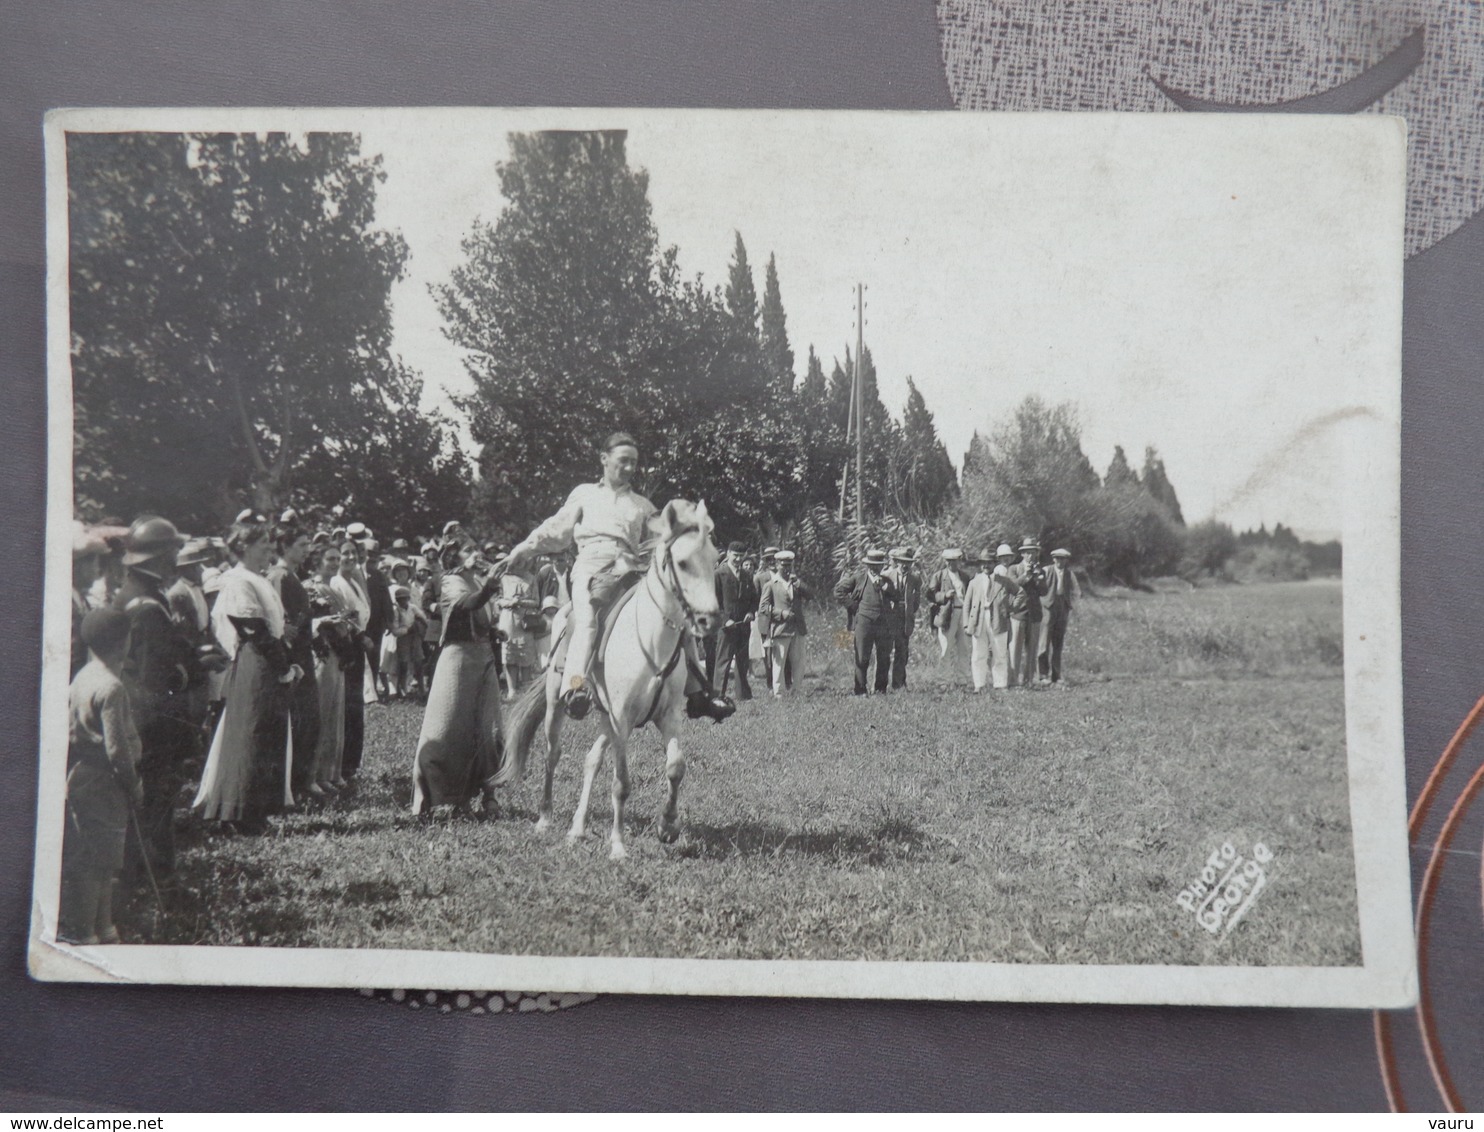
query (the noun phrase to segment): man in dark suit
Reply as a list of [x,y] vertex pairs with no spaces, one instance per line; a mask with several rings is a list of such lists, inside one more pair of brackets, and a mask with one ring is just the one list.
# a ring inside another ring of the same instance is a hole
[[905,689],[907,685],[907,667],[909,659],[909,642],[915,628],[923,587],[922,577],[915,569],[915,548],[898,546],[891,551],[892,564],[888,572],[900,595],[899,606],[892,625],[894,632],[891,684],[892,689]]
[[845,608],[854,632],[855,679],[853,692],[858,696],[868,694],[867,676],[873,650],[876,658],[874,688],[877,693],[887,692],[897,613],[900,596],[896,585],[884,569],[887,559],[885,552],[872,548],[865,555],[863,567],[842,577],[836,587],[835,596]]
[[751,575],[743,569],[741,561],[745,546],[740,542],[729,543],[724,559],[717,566],[715,576],[716,593],[721,612],[722,623],[717,636],[706,638],[708,676],[713,686],[725,694],[731,671],[735,665],[738,681],[738,700],[752,699],[749,677],[749,647],[751,630],[759,602],[759,593]]

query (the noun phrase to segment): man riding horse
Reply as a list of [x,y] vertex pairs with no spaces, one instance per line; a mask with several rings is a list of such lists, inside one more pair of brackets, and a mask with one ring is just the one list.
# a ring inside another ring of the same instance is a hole
[[[569,642],[561,701],[570,718],[583,719],[593,704],[589,678],[602,609],[619,580],[641,569],[641,549],[658,509],[630,486],[638,464],[637,442],[626,432],[609,435],[601,452],[602,477],[598,483],[585,483],[575,487],[560,510],[542,523],[505,558],[506,567],[521,567],[538,554],[557,554],[575,547],[576,561],[571,572],[571,611],[568,623]],[[718,723],[735,712],[735,703],[713,690],[698,660],[695,639],[687,634],[685,642],[687,713],[692,719],[708,716]]]

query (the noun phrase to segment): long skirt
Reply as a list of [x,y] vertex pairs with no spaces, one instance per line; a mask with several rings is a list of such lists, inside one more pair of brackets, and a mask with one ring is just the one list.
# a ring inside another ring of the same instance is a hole
[[427,701],[414,764],[413,812],[420,813],[440,804],[466,804],[497,767],[500,742],[500,681],[488,643],[446,643],[440,654]]
[[291,785],[294,792],[301,792],[316,781],[314,774],[322,715],[317,684],[317,666],[302,659],[299,663],[305,675],[291,687],[288,697],[293,746]]
[[342,775],[342,760],[345,743],[345,676],[338,659],[333,654],[324,658],[317,658],[315,666],[320,725],[313,766],[308,779],[310,783],[317,784],[336,782]]
[[224,688],[226,705],[214,735],[203,775],[193,806],[206,819],[254,821],[280,810],[290,800],[288,776],[292,755],[287,693],[256,648],[244,642],[230,668]]

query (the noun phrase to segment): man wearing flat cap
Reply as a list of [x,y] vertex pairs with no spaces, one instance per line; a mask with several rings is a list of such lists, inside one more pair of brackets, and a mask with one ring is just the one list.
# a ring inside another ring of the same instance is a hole
[[752,696],[749,677],[749,646],[752,624],[755,620],[760,596],[753,578],[742,569],[741,561],[746,546],[738,540],[728,543],[725,555],[716,567],[715,583],[722,624],[717,635],[705,640],[709,678],[713,686],[726,695],[728,681],[734,666],[738,676],[738,700],[750,700]]
[[1006,572],[1019,586],[1010,599],[1009,676],[1011,685],[1029,687],[1034,679],[1043,611],[1040,599],[1045,590],[1046,572],[1040,561],[1041,546],[1034,536],[1026,536],[1019,549],[1021,561]]
[[891,565],[888,570],[900,596],[899,602],[892,627],[894,635],[892,658],[891,687],[898,690],[906,688],[910,640],[915,628],[923,587],[921,575],[915,570],[916,550],[911,547],[896,547],[890,551]]
[[835,596],[845,608],[854,633],[854,655],[855,663],[854,694],[868,694],[868,672],[873,651],[875,655],[874,690],[879,694],[887,692],[897,613],[900,597],[896,583],[885,571],[887,556],[884,551],[872,548],[865,553],[862,567],[842,577],[836,587]]
[[1039,680],[1059,685],[1061,679],[1063,646],[1073,606],[1081,596],[1080,587],[1070,566],[1071,552],[1064,547],[1052,551],[1052,568],[1046,573],[1046,584],[1041,601],[1044,612],[1043,637],[1038,656]]

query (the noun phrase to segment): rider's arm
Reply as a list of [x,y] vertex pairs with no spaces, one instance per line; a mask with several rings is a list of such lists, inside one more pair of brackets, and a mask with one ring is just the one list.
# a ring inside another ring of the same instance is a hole
[[559,552],[567,549],[573,545],[575,527],[582,514],[582,497],[587,485],[579,485],[572,492],[563,506],[557,513],[541,523],[523,542],[517,545],[509,557],[519,563],[534,554]]

